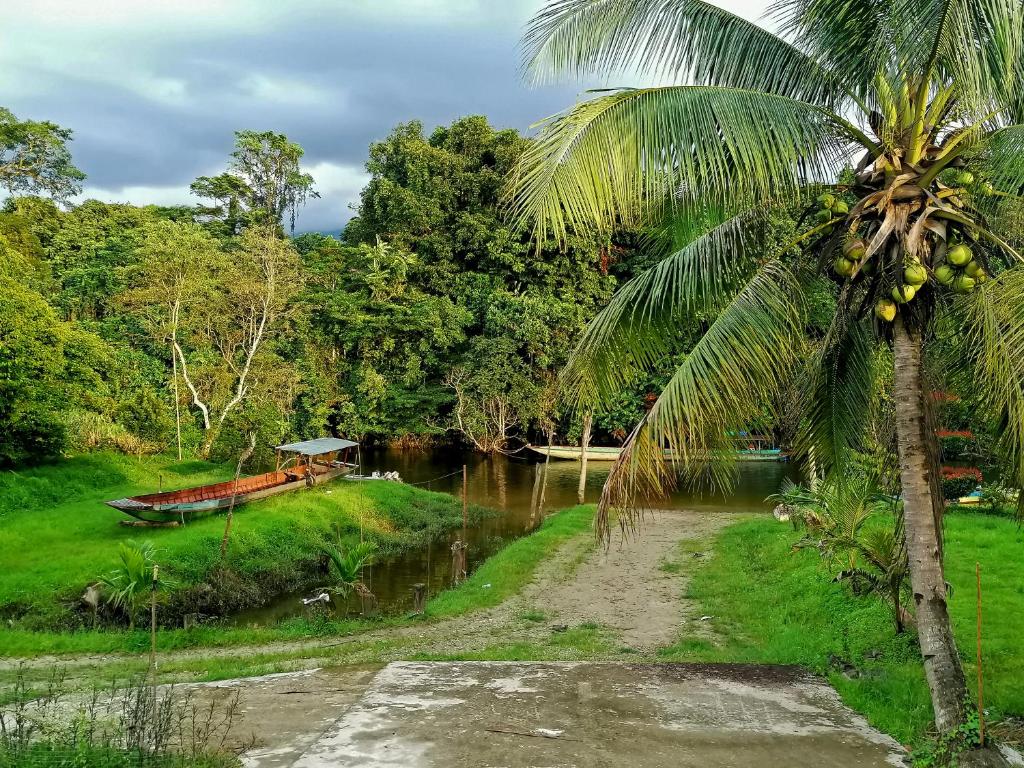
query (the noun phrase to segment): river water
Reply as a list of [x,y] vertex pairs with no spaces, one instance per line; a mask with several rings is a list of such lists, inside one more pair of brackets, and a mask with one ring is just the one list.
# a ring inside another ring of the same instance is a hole
[[[467,561],[469,571],[510,541],[534,529],[542,522],[544,515],[576,504],[580,464],[574,461],[551,461],[547,466],[547,482],[543,483],[544,464],[541,458],[523,455],[486,457],[449,448],[426,451],[383,450],[363,453],[363,472],[398,471],[403,481],[429,490],[462,496],[462,465],[467,467],[468,501],[498,510],[500,514],[469,527]],[[412,610],[414,584],[425,584],[430,595],[452,585],[452,543],[461,537],[460,529],[426,547],[382,561],[364,570],[364,581],[377,600],[376,610],[387,615]],[[777,491],[784,477],[796,477],[791,464],[772,462],[748,462],[739,464],[739,484],[730,494],[697,494],[681,490],[666,500],[651,502],[650,507],[746,512],[770,509],[764,498]],[[315,589],[281,595],[268,605],[236,614],[227,621],[236,626],[268,626],[289,618],[307,615],[313,610],[303,605],[302,598],[319,592]],[[588,462],[586,503],[597,502],[610,466],[607,462]],[[314,610],[327,610],[337,616],[358,616],[365,606],[354,598],[346,602],[333,600],[327,607],[319,603]],[[544,488],[544,506],[539,511],[534,503],[542,484]]]

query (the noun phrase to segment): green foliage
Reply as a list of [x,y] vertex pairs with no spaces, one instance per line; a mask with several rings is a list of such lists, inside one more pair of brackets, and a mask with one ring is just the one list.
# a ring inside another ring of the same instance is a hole
[[40,294],[8,278],[0,277],[0,467],[51,458],[65,448],[65,423],[61,414],[82,399],[86,390],[97,385],[101,379],[97,370],[108,356],[108,349],[99,339],[72,324],[61,321]]
[[364,568],[372,565],[375,561],[378,546],[370,541],[363,541],[347,549],[339,545],[326,545],[323,550],[329,559],[332,566],[336,593],[346,598],[361,583],[361,574]]
[[259,132],[246,130],[235,132],[235,145],[228,171],[215,177],[199,177],[191,186],[192,192],[198,196],[215,200],[218,206],[208,209],[205,213],[223,221],[226,234],[236,235],[245,227],[255,225],[281,227],[287,215],[293,231],[297,212],[309,197],[320,197],[313,189],[314,181],[311,175],[300,170],[300,161],[304,154],[302,147],[285,136],[271,131]]
[[155,550],[153,544],[147,541],[140,544],[133,542],[121,542],[118,549],[118,566],[108,574],[99,577],[99,581],[103,585],[107,600],[114,608],[123,611],[128,617],[129,629],[133,629],[138,612],[155,590],[164,585],[158,578],[154,580],[155,556]]
[[10,110],[0,107],[0,185],[12,193],[47,193],[59,200],[63,200],[79,192],[85,175],[73,165],[67,144],[72,138],[72,132],[47,121],[18,120]]

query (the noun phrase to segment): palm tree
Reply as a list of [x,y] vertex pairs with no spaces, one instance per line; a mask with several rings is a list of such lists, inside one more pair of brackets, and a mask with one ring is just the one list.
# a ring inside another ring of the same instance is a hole
[[[1024,273],[1007,224],[1020,215],[1024,170],[1024,4],[1019,0],[777,0],[769,12],[779,32],[772,33],[702,0],[548,0],[525,33],[526,67],[535,79],[564,75],[619,77],[635,71],[661,85],[603,91],[548,120],[511,180],[510,207],[515,218],[534,221],[537,238],[565,238],[573,229],[647,226],[675,217],[711,222],[702,234],[626,285],[589,326],[564,375],[565,388],[585,407],[603,401],[674,348],[680,319],[699,313],[713,319],[633,434],[605,485],[598,528],[607,537],[609,511],[629,525],[640,499],[683,476],[731,481],[729,431],[744,428],[794,382],[800,386],[802,410],[798,447],[825,474],[835,473],[863,433],[879,359],[894,359],[895,426],[914,608],[937,727],[946,733],[965,721],[970,701],[950,625],[941,551],[941,491],[931,459],[925,351],[940,333],[962,372],[968,370],[1018,484],[1024,481]],[[808,349],[805,295],[829,279],[836,306],[830,329]],[[771,238],[771,211],[794,205],[805,212],[791,242]]]

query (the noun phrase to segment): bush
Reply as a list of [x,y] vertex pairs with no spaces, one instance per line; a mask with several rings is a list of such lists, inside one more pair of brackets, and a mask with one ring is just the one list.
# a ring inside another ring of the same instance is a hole
[[973,492],[983,481],[983,477],[981,471],[973,467],[942,467],[942,487],[944,498],[948,501],[954,501]]
[[976,440],[974,436],[969,430],[953,431],[944,430],[937,433],[940,442],[943,460],[948,461],[960,461],[977,454]]

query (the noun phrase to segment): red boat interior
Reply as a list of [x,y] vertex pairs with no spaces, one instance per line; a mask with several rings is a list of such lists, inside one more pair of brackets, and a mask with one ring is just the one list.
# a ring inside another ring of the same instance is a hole
[[[204,486],[132,497],[135,501],[152,504],[190,503],[227,497],[234,493],[242,495],[259,491],[289,482],[300,480],[304,477],[305,466],[294,470],[277,471],[239,479],[236,486],[233,480]],[[311,468],[316,475],[321,475],[329,470],[325,467],[313,464]]]

